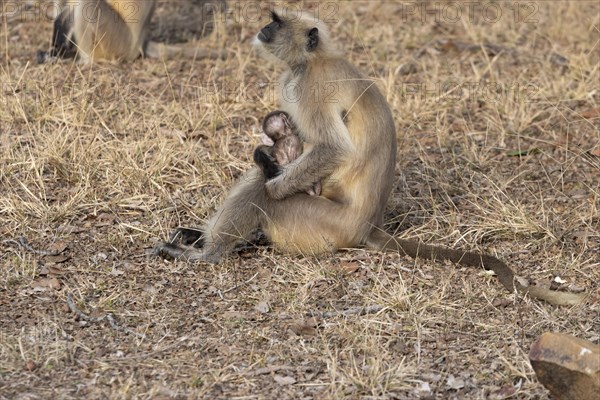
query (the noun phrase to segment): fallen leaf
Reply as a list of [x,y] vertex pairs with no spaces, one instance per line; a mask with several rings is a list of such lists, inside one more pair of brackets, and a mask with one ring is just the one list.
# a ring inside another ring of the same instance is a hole
[[68,246],[68,243],[63,241],[58,241],[56,242],[55,242],[49,246],[48,250],[58,255],[66,250]]
[[589,154],[596,157],[600,157],[600,147],[598,147],[594,149],[589,151]]
[[25,365],[25,369],[30,372],[35,371],[33,370],[37,369],[37,366],[34,361],[28,360]]
[[50,278],[49,283],[50,287],[53,289],[57,290],[61,288],[61,285],[59,280],[55,278]]
[[65,274],[66,272],[61,269],[60,267],[53,263],[47,263],[49,264],[44,264],[41,269],[39,275],[42,276],[50,275],[55,276],[61,276]]
[[278,384],[283,385],[291,385],[295,383],[296,383],[296,379],[290,376],[285,376],[277,375],[278,374],[274,375],[274,379]]
[[85,231],[85,229],[83,228],[71,225],[62,225],[57,228],[57,232],[67,234],[80,233]]
[[582,117],[588,119],[599,117],[600,117],[600,107],[596,108],[595,108],[584,111],[581,114]]
[[54,278],[40,278],[35,280],[29,285],[35,290],[42,291],[48,289],[52,289],[56,290],[60,289],[61,285],[58,279]]
[[497,299],[493,301],[492,305],[495,307],[500,308],[504,308],[510,306],[512,303],[513,302],[508,299],[502,298],[504,299]]
[[513,386],[506,386],[494,392],[490,393],[489,399],[492,400],[502,400],[510,397],[514,395],[517,391],[517,387]]
[[342,262],[338,267],[339,269],[347,274],[351,274],[355,272],[360,269],[360,264],[356,262]]
[[295,334],[299,336],[316,336],[316,332],[317,324],[316,320],[313,318],[309,318],[309,319],[297,321],[290,326],[290,330]]

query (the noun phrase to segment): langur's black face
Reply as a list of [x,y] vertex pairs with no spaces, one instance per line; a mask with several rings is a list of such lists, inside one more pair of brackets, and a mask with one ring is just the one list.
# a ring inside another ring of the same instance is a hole
[[276,33],[282,26],[282,21],[276,13],[271,12],[272,22],[262,28],[257,37],[261,42],[266,43],[271,43]]
[[255,44],[277,58],[291,65],[303,64],[318,47],[319,43],[319,29],[314,25],[316,20],[298,15],[281,15],[272,11],[271,16],[272,21],[261,29],[256,38]]

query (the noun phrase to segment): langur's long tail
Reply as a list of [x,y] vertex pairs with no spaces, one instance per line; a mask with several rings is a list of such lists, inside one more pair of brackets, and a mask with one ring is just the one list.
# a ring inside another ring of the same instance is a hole
[[510,292],[516,291],[555,305],[577,305],[584,301],[586,295],[555,291],[538,287],[525,287],[515,280],[515,274],[505,263],[493,256],[428,245],[415,241],[399,239],[380,230],[374,229],[366,241],[367,247],[380,251],[396,251],[402,254],[415,258],[417,257],[435,261],[447,260],[460,265],[486,269],[495,272],[503,286]]

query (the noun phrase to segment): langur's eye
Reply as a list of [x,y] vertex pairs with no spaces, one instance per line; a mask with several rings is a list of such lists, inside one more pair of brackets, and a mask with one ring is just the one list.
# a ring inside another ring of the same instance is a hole
[[281,22],[281,20],[279,16],[278,16],[276,12],[272,11],[271,13],[271,17],[272,21],[277,22]]

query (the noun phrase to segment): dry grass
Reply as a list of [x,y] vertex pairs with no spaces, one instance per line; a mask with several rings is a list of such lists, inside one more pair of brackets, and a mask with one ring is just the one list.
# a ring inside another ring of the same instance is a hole
[[[98,64],[90,67],[67,63],[39,66],[33,63],[35,50],[47,46],[52,24],[34,12],[4,13],[0,27],[0,231],[3,240],[25,236],[36,250],[67,246],[65,259],[41,256],[11,242],[2,242],[0,267],[0,398],[449,398],[464,399],[499,398],[516,390],[515,399],[546,398],[527,361],[528,348],[536,336],[549,329],[599,341],[599,303],[561,309],[508,295],[494,278],[471,270],[361,250],[349,250],[318,258],[292,259],[263,247],[233,256],[220,266],[178,264],[147,257],[144,253],[178,224],[198,225],[219,204],[237,176],[251,165],[251,152],[257,144],[261,117],[276,106],[271,88],[281,68],[256,59],[249,41],[263,22],[244,14],[244,3],[234,3],[226,23],[219,21],[212,35],[198,42],[203,46],[230,50],[224,61],[141,60],[125,65]],[[422,14],[423,7],[435,10],[433,3],[347,2],[321,4],[333,30],[353,62],[377,80],[393,108],[400,143],[396,183],[387,214],[388,230],[433,243],[490,252],[509,262],[522,275],[544,284],[556,276],[597,296],[600,270],[600,158],[587,153],[600,148],[600,7],[593,1],[523,2],[515,19],[514,3],[499,3],[503,14],[495,21],[482,17],[482,2],[470,17],[464,2],[462,20],[448,21],[453,14]],[[112,329],[109,324],[78,320],[64,304],[69,291],[82,311],[99,317],[111,311],[123,326],[145,335],[144,339]],[[379,313],[312,320],[309,313],[370,305],[384,306]],[[534,150],[530,155],[510,157],[508,152]]]

